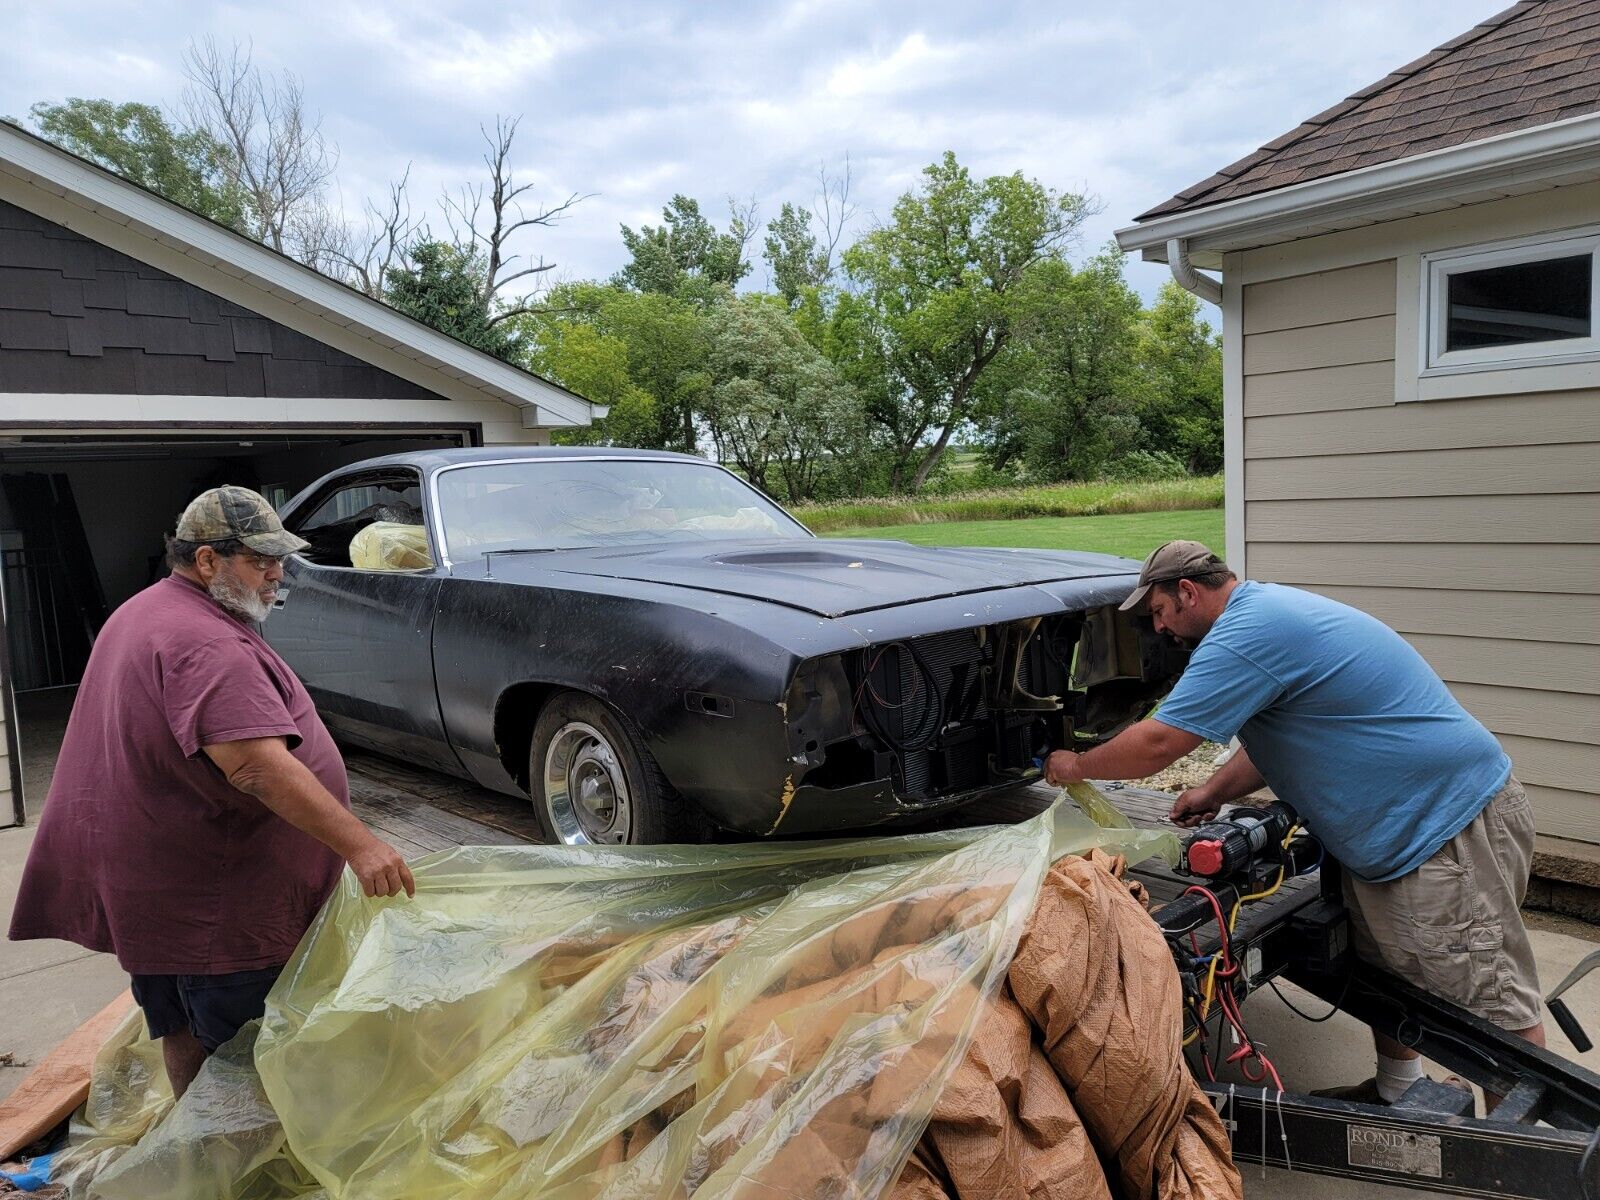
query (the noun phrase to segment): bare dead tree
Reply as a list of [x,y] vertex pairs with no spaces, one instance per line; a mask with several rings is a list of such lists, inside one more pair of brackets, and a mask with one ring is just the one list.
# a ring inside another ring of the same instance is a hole
[[227,53],[211,38],[189,44],[184,57],[185,72],[190,82],[182,101],[182,120],[191,129],[204,131],[230,151],[231,180],[248,196],[255,236],[270,247],[309,262],[326,255],[325,240],[339,224],[325,211],[325,188],[337,165],[337,151],[321,134],[320,119],[306,110],[301,80],[288,70],[270,78],[253,65],[251,47],[235,42]]
[[507,302],[504,293],[516,281],[547,275],[557,264],[511,252],[511,242],[523,231],[533,227],[550,227],[559,223],[578,204],[590,197],[574,193],[552,207],[525,208],[523,201],[535,184],[517,181],[510,159],[521,117],[496,117],[493,135],[487,128],[479,127],[488,148],[483,160],[488,170],[487,183],[464,186],[440,199],[450,236],[457,249],[483,262],[482,302],[491,326],[537,309],[527,297],[543,289],[536,288],[521,299]]
[[850,156],[846,153],[841,174],[831,175],[826,162],[820,163],[818,173],[818,189],[812,209],[821,229],[818,245],[822,253],[822,281],[830,279],[836,269],[840,244],[847,228],[860,209],[851,199],[853,176]]
[[412,216],[408,191],[411,163],[399,181],[390,184],[385,202],[380,205],[368,198],[364,207],[364,224],[360,229],[346,222],[340,235],[327,251],[328,273],[343,276],[348,283],[374,298],[383,299],[386,280],[392,270],[410,266],[408,250],[415,239],[425,231],[424,223]]
[[740,201],[730,194],[727,198],[729,213],[729,234],[739,243],[739,259],[741,263],[747,261],[749,245],[759,229],[759,207],[757,198],[753,194],[746,200]]

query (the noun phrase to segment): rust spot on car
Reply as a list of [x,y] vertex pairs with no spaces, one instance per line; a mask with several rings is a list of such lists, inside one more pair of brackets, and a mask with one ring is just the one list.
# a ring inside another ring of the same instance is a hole
[[780,799],[781,809],[772,826],[768,831],[769,835],[777,831],[787,813],[795,793],[795,786],[792,772],[785,780]]

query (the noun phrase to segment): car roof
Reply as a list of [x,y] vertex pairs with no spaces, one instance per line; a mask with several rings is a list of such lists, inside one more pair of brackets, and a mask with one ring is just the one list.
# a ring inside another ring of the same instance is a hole
[[474,463],[519,460],[529,461],[594,458],[673,461],[717,466],[710,460],[698,456],[674,452],[625,448],[586,446],[503,446],[448,448],[408,451],[362,461],[340,469],[337,474],[343,475],[354,469],[366,469],[393,466],[412,466],[428,471],[439,467]]

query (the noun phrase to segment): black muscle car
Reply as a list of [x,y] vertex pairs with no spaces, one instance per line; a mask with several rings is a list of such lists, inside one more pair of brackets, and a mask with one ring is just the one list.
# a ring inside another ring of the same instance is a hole
[[1094,745],[1145,714],[1181,671],[1184,653],[1115,610],[1134,584],[1137,564],[1105,555],[993,549],[931,549],[890,541],[818,539],[765,496],[722,467],[684,454],[595,449],[499,448],[410,453],[371,460],[328,475],[288,503],[284,521],[311,544],[292,560],[265,635],[303,679],[328,724],[340,739],[532,800],[549,837],[568,843],[647,843],[699,839],[715,825],[749,835],[813,833],[880,824],[937,811],[1038,777],[1037,759],[1053,747]]

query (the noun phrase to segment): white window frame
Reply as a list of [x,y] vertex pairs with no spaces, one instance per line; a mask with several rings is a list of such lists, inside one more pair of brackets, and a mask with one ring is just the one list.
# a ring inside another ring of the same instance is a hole
[[[1521,368],[1600,363],[1600,225],[1421,255],[1419,379]],[[1448,280],[1455,274],[1517,264],[1584,255],[1591,255],[1590,335],[1583,338],[1561,339],[1445,352],[1448,317]]]

